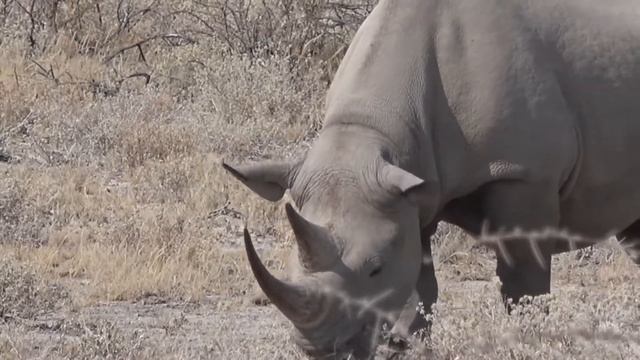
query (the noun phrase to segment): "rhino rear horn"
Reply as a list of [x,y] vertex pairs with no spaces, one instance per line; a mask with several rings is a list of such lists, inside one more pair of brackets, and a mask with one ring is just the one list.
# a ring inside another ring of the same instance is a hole
[[254,247],[248,230],[244,228],[244,243],[251,269],[259,285],[265,294],[280,311],[295,325],[309,324],[317,314],[317,305],[320,301],[318,294],[303,286],[289,283],[275,278],[266,268],[262,263]]
[[328,230],[307,220],[293,208],[293,206],[288,202],[285,206],[287,217],[294,233],[298,248],[298,252],[300,261],[308,270],[315,271],[323,270],[327,268],[338,258],[338,254],[335,245],[331,240],[331,236]]
[[233,176],[260,196],[270,201],[279,201],[283,196],[285,191],[290,186],[295,167],[295,163],[291,162],[274,162],[270,161],[258,163],[249,164],[233,167],[222,161],[222,167]]

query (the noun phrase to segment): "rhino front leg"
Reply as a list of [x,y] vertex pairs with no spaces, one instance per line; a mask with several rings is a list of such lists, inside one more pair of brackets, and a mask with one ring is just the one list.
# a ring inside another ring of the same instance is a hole
[[640,266],[640,220],[634,223],[626,229],[616,236],[627,253],[636,264]]
[[[557,227],[559,220],[559,204],[557,192],[551,187],[514,182],[492,184],[488,189],[485,199],[486,218],[489,222],[489,231],[508,232],[518,229],[525,232],[533,233]],[[505,236],[500,238],[495,245],[497,256],[497,267],[496,272],[502,283],[501,292],[506,304],[510,298],[516,305],[524,295],[533,296],[550,293],[551,259],[556,239],[522,235],[524,236]]]
[[417,332],[421,338],[425,338],[429,336],[431,327],[431,321],[427,320],[423,314],[416,310],[419,301],[422,302],[426,314],[431,314],[432,305],[436,303],[438,295],[438,286],[432,257],[431,244],[431,237],[435,232],[437,226],[437,222],[435,222],[421,231],[421,237],[423,257],[423,262],[414,294],[396,322],[391,332],[392,337],[390,345],[401,349],[407,346],[405,339]]

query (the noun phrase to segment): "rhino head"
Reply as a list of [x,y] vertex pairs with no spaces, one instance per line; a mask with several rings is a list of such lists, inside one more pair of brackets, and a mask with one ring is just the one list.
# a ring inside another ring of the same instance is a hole
[[288,280],[280,280],[271,275],[263,265],[253,247],[249,233],[245,229],[245,246],[252,271],[264,293],[293,324],[293,340],[309,355],[320,358],[327,356],[332,358],[345,354],[360,358],[369,358],[377,342],[378,332],[382,323],[391,323],[399,314],[415,287],[422,261],[418,209],[429,198],[434,185],[391,163],[384,151],[376,151],[353,140],[323,140],[322,136],[302,161],[254,163],[235,167],[223,163],[224,168],[236,178],[265,199],[278,201],[288,188],[300,211],[290,204],[285,205],[286,214],[297,242],[287,267]]

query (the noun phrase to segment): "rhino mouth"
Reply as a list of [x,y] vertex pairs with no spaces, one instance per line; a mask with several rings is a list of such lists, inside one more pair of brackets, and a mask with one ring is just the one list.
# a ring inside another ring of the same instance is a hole
[[368,359],[372,358],[372,353],[376,343],[377,343],[377,333],[370,327],[366,326],[358,333],[346,342],[344,346],[345,351],[344,352],[345,359]]
[[307,338],[298,338],[296,342],[299,348],[309,357],[315,359],[370,359],[378,339],[378,334],[371,325],[365,324],[355,326],[356,331],[350,332],[350,335],[341,339],[334,339],[322,342],[325,344],[318,346],[317,343]]
[[357,332],[350,338],[339,346],[335,346],[327,348],[303,347],[299,345],[303,352],[312,359],[320,359],[359,360],[372,359],[373,350],[375,341],[372,341],[373,334],[368,327],[364,326],[361,330]]

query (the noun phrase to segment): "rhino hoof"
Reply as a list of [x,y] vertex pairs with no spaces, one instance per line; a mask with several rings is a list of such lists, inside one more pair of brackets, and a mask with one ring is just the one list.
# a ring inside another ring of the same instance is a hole
[[409,342],[403,338],[401,337],[393,336],[388,340],[387,345],[387,347],[392,351],[398,352],[402,352],[406,351],[409,347]]
[[389,341],[381,345],[378,349],[377,353],[377,357],[382,358],[386,360],[395,359],[400,359],[404,355],[407,348],[405,344],[403,345],[392,340]]

